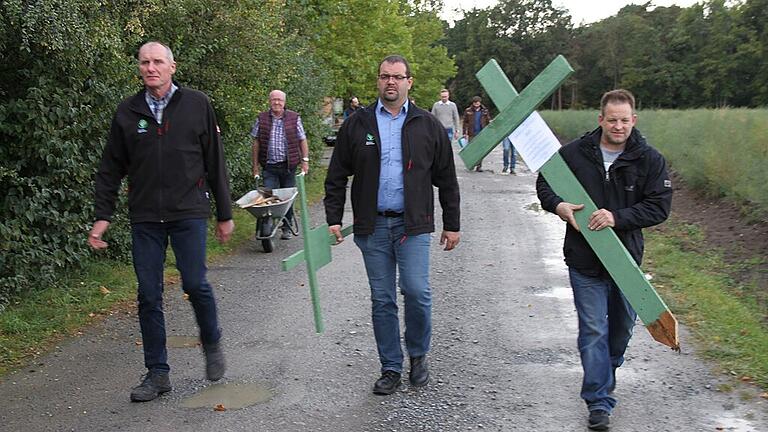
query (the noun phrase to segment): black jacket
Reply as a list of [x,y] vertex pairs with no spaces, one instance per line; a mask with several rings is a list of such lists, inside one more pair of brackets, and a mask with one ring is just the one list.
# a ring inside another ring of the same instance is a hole
[[[672,192],[671,183],[663,156],[646,142],[637,129],[632,131],[624,151],[606,173],[599,145],[602,129],[597,129],[562,147],[559,152],[576,177],[599,209],[606,209],[612,211],[615,221],[614,230],[621,241],[638,264],[642,261],[644,242],[641,229],[661,223],[668,217],[671,208]],[[567,224],[563,253],[567,265],[583,273],[594,276],[605,274],[604,268],[582,234]],[[555,194],[540,173],[537,182],[537,193],[543,209],[555,214],[555,207],[564,200]]]
[[128,176],[128,191],[130,222],[161,222],[197,218],[207,218],[210,214],[210,191],[215,195],[218,221],[231,220],[231,200],[222,144],[214,112],[207,96],[199,91],[178,87],[164,111],[162,125],[158,125],[145,100],[145,90],[124,100],[118,107],[113,119],[109,136],[95,180],[95,219],[110,221],[115,209],[117,194],[123,177]]
[[[411,103],[402,129],[402,135],[405,229],[407,235],[417,235],[434,231],[434,203],[433,186],[437,186],[439,199],[443,212],[443,230],[458,232],[460,228],[460,198],[451,145],[443,127],[435,117]],[[344,210],[348,177],[353,176],[351,195],[355,234],[373,234],[377,212],[377,200],[380,172],[381,143],[375,113],[376,103],[357,111],[344,122],[339,132],[325,182],[325,205],[327,224],[340,226]]]

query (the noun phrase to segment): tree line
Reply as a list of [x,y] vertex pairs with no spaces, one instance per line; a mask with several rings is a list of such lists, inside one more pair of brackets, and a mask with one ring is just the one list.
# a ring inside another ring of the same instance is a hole
[[670,108],[674,109],[766,106],[768,100],[768,0],[747,0],[741,1],[707,0],[686,8],[675,6],[654,8],[652,2],[625,6],[616,15],[589,25],[574,27],[568,12],[554,6],[550,0],[501,0],[492,7],[470,10],[452,27],[445,26],[445,36],[441,41],[458,65],[458,72],[449,84],[456,100],[466,104],[474,94],[485,96],[473,74],[490,58],[496,58],[519,92],[558,54],[564,54],[577,73],[552,97],[547,108],[595,108],[602,92],[615,88],[628,88],[637,96],[639,108]]

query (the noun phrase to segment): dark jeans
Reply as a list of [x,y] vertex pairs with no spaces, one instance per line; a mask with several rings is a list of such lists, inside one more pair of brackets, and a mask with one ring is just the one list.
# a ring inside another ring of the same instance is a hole
[[375,233],[368,235],[354,235],[354,241],[362,253],[371,291],[373,328],[381,364],[381,371],[391,370],[401,373],[403,361],[397,303],[398,285],[404,298],[405,341],[409,357],[419,357],[428,353],[430,346],[432,325],[431,314],[432,299],[429,281],[429,266],[431,233],[406,237],[403,217],[387,217],[379,216],[376,220]]
[[206,279],[206,247],[207,225],[206,219],[190,219],[163,223],[136,223],[131,225],[133,262],[138,282],[138,308],[146,368],[151,371],[170,371],[167,361],[166,336],[163,307],[163,272],[169,238],[176,258],[176,266],[181,275],[183,291],[187,294],[195,312],[201,342],[205,345],[216,343],[220,340],[221,334],[218,324],[216,305],[212,289]]
[[[264,167],[263,172],[264,186],[272,189],[294,187],[296,186],[296,180],[295,175],[296,167],[290,170],[286,161],[282,163],[274,164],[268,164]],[[291,206],[286,213],[285,217],[289,224],[291,224],[293,220],[293,208]]]
[[590,411],[601,409],[611,413],[618,400],[610,394],[615,386],[615,370],[623,364],[625,351],[631,338],[637,315],[620,290],[609,276],[597,277],[585,275],[569,267],[570,281],[572,285],[579,326],[578,345],[584,374],[581,392],[581,396],[587,404]]

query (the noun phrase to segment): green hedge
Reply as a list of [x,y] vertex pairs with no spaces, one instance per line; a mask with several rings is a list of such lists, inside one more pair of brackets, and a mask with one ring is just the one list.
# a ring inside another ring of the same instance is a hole
[[[173,50],[178,64],[177,80],[183,85],[201,90],[210,95],[222,129],[235,198],[252,188],[249,129],[258,112],[268,108],[267,99],[270,89],[283,88],[288,94],[288,107],[302,113],[312,149],[317,154],[322,148],[322,125],[315,114],[328,86],[308,42],[298,39],[284,25],[292,13],[283,2],[259,2],[170,0],[157,4],[130,1],[64,0],[31,3],[19,0],[7,0],[0,3],[0,48],[4,57],[0,69],[0,289],[0,311],[10,298],[42,286],[55,286],[62,269],[74,269],[93,256],[84,241],[93,218],[93,176],[102,152],[112,115],[120,100],[141,88],[134,56],[140,44],[151,39],[167,42]],[[128,258],[130,240],[124,204],[105,238],[110,244],[109,257]]]
[[[755,220],[768,221],[768,169],[768,109],[697,109],[693,110],[648,110],[638,112],[638,128],[648,139],[651,144],[662,152],[672,166],[688,184],[711,195],[727,198],[741,207],[745,215]],[[597,126],[597,111],[545,111],[541,114],[559,137],[570,140]]]

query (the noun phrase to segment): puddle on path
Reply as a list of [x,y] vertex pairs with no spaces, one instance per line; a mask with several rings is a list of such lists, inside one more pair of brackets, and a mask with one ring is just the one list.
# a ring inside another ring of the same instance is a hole
[[573,292],[571,287],[554,287],[546,291],[534,294],[537,296],[560,299],[565,300],[571,300],[573,297]]
[[270,400],[273,396],[271,391],[265,384],[245,383],[226,383],[222,384],[217,384],[206,388],[183,401],[181,405],[186,408],[208,408],[213,409],[219,405],[228,410],[242,408]]
[[740,432],[758,432],[758,429],[752,426],[750,422],[745,420],[726,415],[714,419],[715,429],[719,431]]
[[166,345],[171,348],[192,348],[196,347],[200,345],[199,338],[191,336],[183,336],[173,335],[171,336],[167,336],[166,341]]

